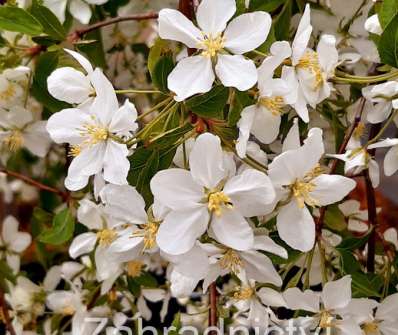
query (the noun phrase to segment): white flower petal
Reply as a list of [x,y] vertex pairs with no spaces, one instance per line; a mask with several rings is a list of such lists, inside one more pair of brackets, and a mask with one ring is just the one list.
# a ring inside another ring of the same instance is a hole
[[159,228],[156,241],[159,247],[163,251],[172,255],[179,255],[188,252],[194,245],[196,240],[206,231],[209,220],[209,214],[206,207],[203,206],[195,209],[189,209],[185,211],[172,211],[166,216]]
[[220,138],[210,133],[204,133],[197,138],[189,156],[189,164],[191,171],[192,177],[198,184],[207,188],[212,189],[216,187],[222,179],[226,177],[227,173],[223,166],[223,153]]
[[195,27],[191,21],[184,15],[180,12],[176,10],[170,9],[162,9],[159,13],[159,35],[162,39],[166,39],[178,41],[183,43],[191,48],[198,48],[198,42],[203,38],[199,29]]
[[374,14],[367,18],[364,25],[366,31],[367,31],[374,34],[381,35],[383,31],[379,19],[378,14]]
[[58,100],[65,101],[71,104],[80,104],[88,99],[93,90],[89,79],[81,72],[73,68],[69,67],[64,67],[54,70],[47,79],[48,90],[50,94]]
[[69,248],[69,253],[70,257],[74,259],[84,254],[90,253],[94,248],[97,240],[96,234],[91,232],[87,232],[79,235],[75,237],[71,244]]
[[164,205],[174,210],[180,210],[197,207],[204,195],[203,188],[194,181],[189,171],[181,169],[166,169],[168,170],[159,171],[152,179],[150,183],[151,190],[155,198]]
[[237,210],[233,209],[224,208],[220,216],[214,215],[211,222],[211,231],[215,238],[221,243],[227,246],[237,250],[247,250],[252,247],[254,238],[252,229],[246,220]]
[[64,23],[65,19],[65,13],[67,2],[67,0],[44,0],[43,4],[48,8],[54,13],[61,23]]
[[109,129],[111,132],[123,135],[127,135],[128,133],[137,130],[138,126],[136,122],[137,116],[137,111],[134,105],[127,98],[124,103],[113,116],[110,124]]
[[341,200],[351,192],[356,186],[356,182],[352,179],[343,176],[322,174],[311,181],[315,186],[314,190],[310,192],[310,196],[315,199],[320,206],[325,206],[337,202]]
[[221,55],[220,53],[215,69],[216,73],[219,78],[224,86],[229,87],[234,87],[241,91],[247,90],[254,86],[257,81],[257,71],[255,66],[252,60],[245,59],[242,55]]
[[240,119],[237,124],[239,131],[239,136],[236,144],[236,148],[238,156],[242,158],[246,157],[247,146],[251,131],[255,115],[259,112],[259,111],[256,105],[253,105],[246,107],[242,110],[241,114]]
[[64,51],[71,55],[82,67],[87,73],[87,74],[91,74],[94,71],[92,66],[89,60],[79,53],[69,49],[64,48]]
[[290,203],[282,207],[277,217],[277,227],[280,237],[290,246],[295,249],[306,252],[312,249],[315,241],[315,223],[313,218],[309,211],[306,207],[302,208],[299,208],[296,201],[292,200]]
[[297,310],[301,309],[307,311],[315,313],[319,311],[319,295],[315,292],[308,290],[302,292],[296,287],[292,288],[288,288],[283,294],[283,295],[287,303],[288,308],[293,310]]
[[195,94],[204,93],[210,91],[215,78],[212,66],[211,58],[199,55],[185,58],[178,62],[177,66],[173,70],[168,77],[168,89],[176,94],[175,99],[177,101],[182,101]]
[[265,42],[271,27],[272,21],[271,16],[265,12],[259,11],[257,12],[247,13],[239,16],[232,20],[228,25],[225,31],[224,36],[226,42],[224,46],[234,54],[242,54],[255,49]]
[[298,123],[298,118],[293,119],[293,124],[285,138],[283,144],[282,148],[282,152],[289,150],[294,150],[299,148],[301,144],[300,141],[300,137]]
[[311,5],[307,4],[303,15],[301,19],[294,39],[292,45],[292,57],[293,65],[296,65],[306,50],[311,36],[312,30],[310,14],[310,6]]
[[376,314],[376,318],[380,320],[397,321],[396,317],[397,315],[396,310],[397,312],[398,302],[398,293],[395,293],[385,298],[378,308]]
[[286,259],[288,258],[288,255],[286,250],[275,242],[268,236],[264,235],[258,235],[254,237],[254,243],[253,248],[257,250],[260,250],[272,253]]
[[73,17],[77,19],[80,23],[84,24],[88,24],[90,20],[92,14],[89,5],[85,2],[81,0],[72,0],[69,4],[69,10]]
[[232,17],[236,11],[236,4],[234,0],[203,0],[197,8],[196,17],[199,26],[205,34],[212,34],[213,37],[225,30],[227,23]]
[[322,35],[317,47],[318,59],[323,71],[328,75],[332,75],[339,61],[338,58],[338,52],[336,48],[336,38],[332,35],[328,35],[324,34],[326,35]]
[[265,108],[266,107],[261,106],[261,107],[257,109],[257,113],[255,115],[252,128],[252,134],[261,142],[265,144],[270,144],[278,137],[281,120],[281,116],[272,112]]
[[252,169],[247,169],[240,174],[230,179],[226,184],[223,190],[224,193],[230,198],[233,205],[243,216],[248,217],[263,215],[265,215],[264,210],[264,205],[272,203],[275,198],[275,192],[271,181],[267,175],[259,171]]
[[260,299],[263,304],[267,306],[278,307],[287,307],[286,302],[282,294],[273,289],[266,287],[262,287],[261,289],[257,291],[257,295]]
[[129,152],[127,146],[123,144],[112,141],[107,141],[106,149],[104,154],[103,163],[103,176],[105,180],[111,183],[119,185],[127,184],[127,177],[130,166],[130,161],[126,158]]
[[324,287],[321,296],[324,307],[328,310],[334,309],[338,309],[346,307],[351,300],[351,283],[352,281],[351,276],[348,275],[338,280],[331,282],[327,282]]

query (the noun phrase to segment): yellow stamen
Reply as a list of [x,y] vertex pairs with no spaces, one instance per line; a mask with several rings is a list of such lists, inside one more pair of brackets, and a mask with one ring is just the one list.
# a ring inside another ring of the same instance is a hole
[[82,129],[81,134],[82,136],[86,136],[90,137],[85,141],[85,144],[89,145],[93,145],[103,141],[108,140],[107,139],[109,135],[108,130],[104,127],[100,125],[96,124],[87,124],[83,126],[83,131]]
[[73,315],[75,312],[75,308],[72,306],[67,306],[62,309],[62,314],[65,315]]
[[231,249],[228,249],[219,261],[220,268],[227,269],[235,274],[239,274],[241,268],[243,264],[243,263],[238,254],[238,253]]
[[144,264],[143,262],[136,260],[134,260],[127,263],[127,274],[131,277],[136,278],[134,277],[138,277],[141,275]]
[[110,302],[113,302],[117,300],[117,292],[113,289],[111,290],[110,290],[108,294],[108,298]]
[[213,37],[211,34],[207,34],[207,35],[203,33],[203,40],[199,42],[199,47],[203,48],[202,55],[208,57],[212,58],[216,56],[219,51],[223,49],[225,41],[224,37],[219,33]]
[[0,91],[0,101],[4,101],[8,102],[15,96],[16,92],[16,84],[9,82],[5,89],[6,90]]
[[302,58],[301,58],[296,66],[303,69],[307,70],[311,72],[315,75],[315,79],[314,90],[318,89],[323,85],[324,79],[322,72],[322,70],[319,63],[318,55],[316,52],[312,51],[307,51]]
[[333,327],[333,323],[332,322],[333,318],[329,312],[327,311],[323,311],[321,314],[319,325],[320,328],[324,329],[328,328]]
[[291,186],[291,190],[300,208],[304,208],[305,204],[306,203],[311,206],[316,206],[318,205],[318,201],[312,197],[311,198],[310,192],[312,192],[315,188],[315,184],[311,183],[313,182],[308,182],[300,180],[296,180]]
[[365,323],[362,327],[362,328],[366,335],[371,335],[380,333],[379,332],[379,325],[375,322],[368,322],[370,323]]
[[99,244],[102,246],[108,246],[115,240],[117,236],[117,232],[115,230],[109,229],[104,229],[98,232],[97,233],[97,239],[99,240]]
[[10,135],[9,135],[3,139],[4,144],[8,147],[10,151],[14,152],[20,149],[22,146],[24,142],[24,139],[20,130],[13,130]]
[[259,103],[272,113],[273,115],[277,116],[283,113],[283,108],[285,105],[283,97],[279,96],[275,96],[277,97],[262,97],[259,99]]
[[137,231],[132,234],[133,237],[143,237],[144,241],[144,250],[154,248],[156,245],[156,237],[159,227],[159,223],[150,221],[143,225],[143,229]]
[[208,209],[210,212],[214,212],[216,216],[220,216],[222,212],[222,207],[225,206],[228,208],[232,208],[234,206],[231,204],[231,200],[227,195],[220,191],[221,192],[214,192],[209,194],[208,199]]
[[74,157],[78,156],[81,152],[81,146],[77,145],[73,145],[71,146],[70,146],[68,154],[69,156]]
[[364,123],[363,122],[359,122],[357,126],[354,131],[353,136],[356,140],[359,140],[363,135],[366,129],[366,127]]
[[237,300],[247,300],[251,298],[254,294],[254,290],[250,287],[238,287],[238,291],[234,293],[233,297]]

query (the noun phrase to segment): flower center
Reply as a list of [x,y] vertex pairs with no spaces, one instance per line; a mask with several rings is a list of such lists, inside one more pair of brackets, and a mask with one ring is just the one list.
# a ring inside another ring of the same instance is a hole
[[62,309],[62,314],[65,315],[73,315],[75,312],[75,308],[71,306],[67,306]]
[[204,49],[202,52],[202,55],[208,57],[212,58],[216,56],[219,51],[223,49],[225,41],[225,40],[221,33],[216,34],[214,37],[210,34],[201,33],[203,34],[203,40],[200,41],[200,47]]
[[144,225],[143,229],[138,230],[132,234],[132,237],[143,237],[144,243],[144,250],[154,248],[156,245],[156,236],[159,228],[159,224],[156,222],[149,221]]
[[82,136],[86,136],[89,138],[84,142],[89,145],[93,145],[99,143],[99,142],[107,140],[107,139],[109,135],[107,128],[97,124],[87,124],[83,126],[83,129],[81,133]]
[[208,199],[208,209],[210,212],[214,212],[216,216],[220,216],[222,212],[222,207],[224,206],[228,208],[232,208],[233,206],[231,202],[231,200],[226,194],[221,191],[217,192],[214,192],[209,194]]
[[307,51],[302,58],[301,58],[296,66],[299,68],[301,68],[313,73],[315,76],[314,90],[316,90],[320,88],[323,84],[324,79],[323,77],[322,70],[319,63],[318,55],[316,52],[312,51]]
[[74,157],[78,156],[81,152],[81,146],[77,145],[71,145],[69,149],[68,156]]
[[303,179],[297,179],[291,186],[290,184],[291,191],[297,202],[299,207],[304,209],[305,203],[313,207],[318,206],[319,202],[309,194],[315,189],[315,184],[311,181],[322,173],[322,168],[318,163],[314,168],[305,175]]
[[284,106],[285,105],[284,100],[282,96],[278,96],[274,97],[262,97],[259,99],[259,103],[272,113],[273,115],[277,116],[281,114]]
[[233,297],[237,300],[247,300],[251,298],[254,294],[254,290],[250,287],[238,287],[238,291],[234,293]]
[[140,261],[136,260],[132,260],[134,261],[129,261],[127,264],[127,274],[131,277],[136,278],[134,277],[139,277],[141,274],[144,263]]
[[4,144],[8,147],[10,151],[14,152],[21,148],[24,142],[23,135],[22,137],[22,132],[19,130],[13,130],[10,135],[9,135],[3,139]]
[[117,232],[115,230],[111,229],[104,229],[98,232],[97,233],[97,239],[99,240],[99,244],[102,246],[108,246],[115,240],[117,236]]
[[371,335],[379,332],[379,327],[377,323],[375,322],[368,322],[370,323],[365,323],[362,327],[362,328],[366,335]]
[[16,93],[16,88],[14,83],[9,82],[5,89],[4,90],[0,92],[0,101],[4,101],[8,102],[14,97]]
[[243,264],[242,261],[239,256],[238,253],[231,249],[228,249],[219,261],[219,264],[221,268],[226,269],[236,274],[238,274]]
[[333,323],[332,322],[333,318],[330,313],[331,312],[325,311],[324,310],[321,314],[319,325],[320,328],[324,329],[328,328],[333,327]]

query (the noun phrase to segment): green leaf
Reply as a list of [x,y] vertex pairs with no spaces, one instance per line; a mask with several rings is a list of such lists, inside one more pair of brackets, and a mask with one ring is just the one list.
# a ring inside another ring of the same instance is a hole
[[152,74],[152,79],[153,83],[157,88],[163,92],[168,92],[167,81],[167,79],[174,67],[174,62],[171,56],[169,55],[165,55],[160,58],[155,65]]
[[338,205],[330,205],[332,206],[328,206],[325,215],[325,220],[324,220],[327,227],[334,231],[338,231],[339,232],[344,231],[347,227],[347,226],[344,215],[343,214],[338,207]]
[[188,124],[183,125],[183,126],[172,129],[164,135],[152,142],[148,148],[153,149],[164,149],[172,146],[188,132],[193,129],[192,125],[188,123]]
[[39,21],[43,28],[43,32],[48,35],[57,40],[60,41],[64,40],[66,37],[66,32],[64,28],[58,19],[53,13],[53,12],[46,7],[41,5],[34,1],[30,11],[33,16]]
[[75,219],[71,214],[68,208],[66,208],[54,216],[52,228],[48,230],[41,233],[38,237],[39,241],[49,244],[55,245],[59,245],[64,243],[71,239],[73,235],[75,224]]
[[228,115],[228,125],[231,126],[235,126],[238,121],[239,121],[242,110],[246,107],[254,103],[253,99],[251,98],[247,92],[237,91],[239,90],[234,90],[232,97]]
[[275,34],[276,40],[286,40],[289,38],[290,22],[292,14],[292,0],[287,0],[284,5],[281,12],[279,14],[276,18],[274,22]]
[[196,114],[201,117],[208,118],[212,118],[223,119],[223,110],[227,102],[229,94],[229,89],[221,85],[214,87],[211,91],[191,98],[186,101],[187,108]]
[[343,249],[348,250],[354,250],[360,248],[366,244],[370,236],[371,232],[368,232],[367,234],[362,237],[358,238],[353,237],[344,239],[344,240],[335,248],[339,250]]
[[390,65],[398,69],[398,15],[396,15],[387,26],[384,31],[380,38],[378,46],[378,50],[380,55],[381,61],[385,64]]
[[252,0],[250,1],[249,10],[252,11],[262,11],[271,12],[275,10],[280,6],[285,3],[286,0]]
[[155,42],[153,46],[151,47],[149,52],[147,64],[150,75],[153,76],[153,72],[156,64],[159,60],[162,54],[164,54],[168,49],[168,43],[160,38],[158,38]]
[[360,272],[356,272],[351,274],[352,280],[352,293],[353,297],[357,298],[364,297],[368,298],[371,297],[378,297],[380,296],[379,289],[377,282],[377,281],[372,280],[369,278],[370,276],[364,273]]
[[385,28],[398,13],[398,1],[396,0],[383,0],[378,16],[382,27]]
[[6,261],[2,260],[0,260],[0,276],[1,280],[5,279],[13,283],[14,285],[16,282],[16,278],[13,272],[13,271],[7,263]]
[[37,60],[35,71],[32,83],[31,92],[34,97],[52,112],[56,112],[69,106],[67,103],[58,100],[54,98],[48,93],[47,84],[47,79],[50,74],[55,70],[58,64],[59,56],[59,51],[55,52],[47,52],[40,55]]
[[29,35],[31,36],[35,36],[39,35],[43,32],[43,28],[38,20],[36,20],[33,16],[23,9],[18,7],[10,6],[0,6],[0,29],[3,30],[11,31]]
[[181,316],[180,312],[178,312],[174,317],[173,321],[171,325],[171,326],[167,332],[170,335],[178,335],[181,333],[180,331],[182,327]]
[[146,272],[143,272],[139,277],[135,278],[135,281],[140,285],[146,288],[155,288],[159,286],[157,281],[155,277],[153,277],[150,273]]
[[339,252],[341,257],[340,258],[342,269],[345,274],[351,274],[355,272],[357,272],[361,270],[359,263],[354,256],[351,251],[344,249],[339,249]]

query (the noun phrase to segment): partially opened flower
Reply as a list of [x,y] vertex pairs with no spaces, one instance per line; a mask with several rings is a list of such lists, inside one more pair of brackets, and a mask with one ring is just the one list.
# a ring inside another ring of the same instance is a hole
[[205,133],[198,137],[189,157],[190,171],[182,169],[170,169],[158,172],[151,181],[151,189],[155,199],[165,206],[171,209],[160,226],[157,237],[157,242],[161,250],[171,254],[179,254],[189,251],[199,237],[207,231],[209,235],[221,243],[237,250],[249,250],[253,244],[253,231],[245,218],[264,214],[266,204],[270,204],[275,199],[275,193],[272,185],[267,175],[251,168],[238,175],[230,177],[228,168],[224,166],[223,153],[219,138],[209,133]]
[[370,104],[365,105],[367,114],[367,121],[373,124],[382,122],[388,118],[393,110],[398,108],[398,82],[394,81],[390,81],[377,85],[365,87],[361,90],[363,95]]
[[32,153],[40,157],[44,157],[47,153],[51,143],[51,141],[46,130],[47,121],[35,121],[31,112],[20,106],[13,106],[8,112],[4,110],[0,109],[0,143],[10,151],[14,152],[22,148],[26,148]]
[[83,110],[75,108],[65,109],[52,115],[48,120],[47,129],[52,139],[57,143],[70,143],[70,155],[74,157],[68,171],[68,175],[65,181],[66,187],[71,190],[79,190],[87,185],[89,177],[98,173],[102,173],[105,180],[111,183],[120,185],[125,184],[130,164],[127,158],[129,151],[122,139],[129,138],[138,127],[136,122],[137,112],[133,104],[126,100],[123,106],[119,108],[118,101],[112,85],[104,75],[100,69],[96,69],[91,75],[92,83],[96,85],[97,97],[88,110]]
[[275,158],[269,166],[269,174],[274,186],[279,188],[284,192],[283,203],[279,210],[277,217],[277,228],[280,236],[287,244],[296,249],[303,251],[307,251],[313,248],[315,237],[315,222],[307,206],[314,207],[318,207],[328,205],[340,201],[356,186],[356,182],[343,176],[335,175],[330,175],[322,173],[319,162],[324,152],[322,136],[322,130],[318,128],[312,128],[303,146],[297,149],[289,150],[284,152]]
[[195,94],[207,92],[211,89],[216,74],[224,86],[237,88],[242,91],[249,89],[257,83],[257,72],[253,61],[245,58],[243,54],[253,50],[260,46],[267,38],[271,25],[271,18],[269,14],[264,12],[255,12],[243,14],[235,18],[228,24],[228,22],[236,12],[236,4],[234,0],[203,0],[197,8],[196,19],[198,23],[199,29],[179,11],[168,9],[161,10],[159,14],[159,34],[161,38],[180,41],[190,48],[198,49],[198,54],[182,59],[168,77],[168,88],[176,94],[175,100],[181,101]]
[[26,232],[18,231],[19,222],[12,216],[7,216],[4,220],[2,226],[2,231],[0,237],[0,259],[5,259],[8,265],[12,268],[14,272],[19,272],[20,262],[20,254],[26,250],[30,244],[32,240],[30,234]]
[[100,87],[101,83],[95,83],[91,81],[102,80],[102,78],[98,76],[93,76],[94,71],[91,64],[85,57],[74,51],[67,49],[63,49],[78,61],[81,66],[86,72],[86,74],[71,67],[61,67],[52,72],[47,79],[48,92],[57,99],[72,104],[76,104],[86,107],[90,106],[93,102],[96,94],[95,88]]

